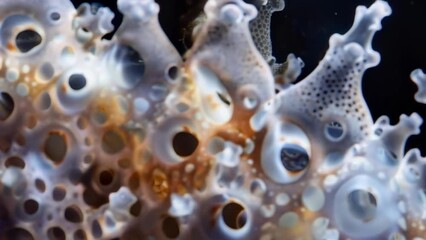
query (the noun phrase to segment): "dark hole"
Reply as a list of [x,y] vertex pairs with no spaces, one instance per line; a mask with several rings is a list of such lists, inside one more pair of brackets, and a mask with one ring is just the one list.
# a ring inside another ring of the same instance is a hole
[[124,78],[131,88],[132,87],[136,86],[141,80],[145,72],[145,63],[143,59],[136,50],[128,46],[120,45],[122,46],[118,46],[118,51],[116,51],[116,58],[118,61],[123,63],[123,68]]
[[108,198],[100,194],[99,194],[94,190],[90,188],[86,188],[83,193],[83,199],[85,202],[86,203],[91,206],[97,208],[108,202]]
[[86,79],[84,75],[82,74],[72,74],[69,78],[69,86],[74,90],[80,90],[86,86]]
[[230,202],[223,207],[222,212],[222,217],[226,225],[231,228],[237,230],[241,228],[246,224],[247,220],[247,215],[245,211],[244,207],[239,204],[234,202]]
[[140,201],[138,200],[131,206],[130,210],[130,214],[134,216],[134,217],[138,217],[141,211],[142,207],[142,205]]
[[44,152],[49,159],[53,161],[53,163],[58,164],[59,164],[64,160],[67,150],[67,145],[66,140],[64,134],[63,134],[59,132],[50,132],[47,138],[44,143]]
[[61,201],[65,198],[66,192],[66,190],[62,187],[56,187],[53,189],[52,196],[55,201]]
[[397,155],[392,151],[387,151],[388,155],[392,158],[394,159],[398,159]]
[[179,223],[176,218],[168,216],[163,220],[162,227],[163,233],[164,233],[166,237],[173,239],[178,237],[180,233],[179,224]]
[[0,95],[0,121],[3,121],[10,117],[14,109],[14,102],[12,98],[9,94],[5,92],[1,92]]
[[105,170],[101,172],[99,176],[99,181],[102,185],[106,186],[111,184],[114,178],[114,171],[112,170]]
[[79,183],[82,176],[82,172],[78,169],[70,169],[69,172],[69,180],[75,185],[77,185]]
[[38,210],[39,206],[38,202],[32,199],[29,199],[24,202],[24,209],[26,213],[30,215],[35,214]]
[[12,166],[17,167],[23,169],[25,167],[25,163],[21,158],[14,156],[13,156],[9,158],[5,161],[5,165],[6,167],[10,167]]
[[42,40],[41,36],[36,32],[32,30],[25,30],[21,32],[16,36],[16,45],[19,50],[23,53],[25,53],[29,51],[40,44]]
[[66,239],[65,232],[59,227],[52,227],[48,229],[47,234],[49,240],[64,240]]
[[172,142],[173,148],[177,155],[184,157],[189,156],[194,153],[199,143],[197,137],[192,134],[188,132],[178,132],[174,137]]
[[174,66],[170,67],[168,71],[168,76],[171,78],[169,79],[175,80],[178,76],[178,67]]
[[[11,229],[6,231],[5,238],[7,240],[34,240],[34,238],[30,232],[22,228],[13,228]],[[0,228],[0,234],[1,234],[1,230],[4,230]],[[0,239],[2,236],[2,235],[0,235]]]
[[42,110],[46,110],[51,106],[52,102],[52,101],[50,97],[49,93],[46,93],[46,92],[42,94],[40,98],[39,105],[40,109]]
[[102,148],[106,153],[110,154],[114,154],[119,152],[124,149],[125,145],[124,141],[119,133],[113,130],[109,130],[103,135],[102,140]]
[[219,97],[221,101],[228,105],[231,105],[231,103],[229,99],[221,93],[217,92],[216,92],[218,97]]
[[348,203],[350,212],[357,218],[365,222],[367,222],[371,220],[375,217],[377,209],[377,201],[374,195],[371,193],[367,191],[363,190],[355,190],[348,194]]
[[294,144],[286,144],[282,147],[280,157],[283,164],[285,168],[289,171],[294,172],[298,172],[303,170],[308,166],[309,162],[309,157],[305,149],[298,145]]
[[75,223],[79,223],[83,221],[83,214],[79,208],[79,207],[74,205],[66,208],[64,214],[65,219],[69,221],[70,222]]
[[94,222],[93,220],[92,227],[92,233],[95,238],[99,238],[102,237],[102,230],[100,225],[98,221],[96,219]]
[[73,238],[74,236],[74,240],[85,240],[87,239],[86,234],[84,231],[85,230],[80,229],[76,231],[75,232]]
[[46,188],[46,186],[43,180],[39,179],[36,179],[35,181],[35,185],[38,191],[42,192],[41,193],[45,192]]
[[61,15],[57,12],[53,12],[50,14],[50,18],[55,21],[58,21],[61,17]]

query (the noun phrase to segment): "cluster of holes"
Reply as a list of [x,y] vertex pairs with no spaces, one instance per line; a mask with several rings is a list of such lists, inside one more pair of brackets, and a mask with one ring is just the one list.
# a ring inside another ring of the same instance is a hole
[[[357,89],[353,89],[359,82],[359,76],[362,72],[364,65],[359,62],[356,63],[354,68],[349,68],[345,63],[344,59],[338,59],[333,59],[325,65],[326,70],[324,74],[317,76],[322,80],[318,82],[310,81],[308,88],[301,91],[302,96],[304,96],[305,101],[309,101],[309,108],[311,108],[311,112],[319,118],[323,118],[323,110],[330,106],[334,106],[340,108],[344,108],[345,114],[352,114],[360,123],[360,131],[366,131],[366,125],[362,123],[365,116],[365,113],[361,111],[363,107],[361,102],[359,102]],[[315,102],[311,102],[313,98]]]
[[172,140],[172,145],[174,150],[176,154],[182,157],[186,157],[192,155],[196,150],[198,146],[199,142],[196,136],[193,134],[189,132],[185,131],[181,131],[174,135],[173,139]]

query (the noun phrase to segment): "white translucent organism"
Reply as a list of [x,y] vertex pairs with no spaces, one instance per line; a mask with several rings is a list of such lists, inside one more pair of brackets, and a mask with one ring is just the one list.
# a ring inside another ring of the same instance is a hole
[[[328,50],[316,69],[300,82],[294,83],[304,65],[302,60],[291,53],[284,64],[276,63],[272,53],[269,25],[272,13],[284,9],[283,0],[256,1],[228,0],[209,0],[205,6],[206,19],[198,28],[194,44],[182,58],[164,34],[158,22],[159,5],[152,0],[118,0],[118,8],[123,14],[123,22],[110,41],[102,38],[113,30],[111,9],[83,4],[76,10],[68,0],[25,1],[21,0],[2,0],[0,7],[0,239],[48,239],[53,236],[60,239],[303,239],[421,239],[426,230],[426,162],[417,148],[404,153],[406,140],[412,135],[419,134],[423,119],[419,114],[401,115],[399,122],[391,126],[388,117],[382,116],[374,123],[361,91],[362,77],[366,70],[380,63],[380,55],[372,49],[372,38],[381,27],[381,20],[392,13],[386,1],[376,0],[369,8],[362,6],[357,8],[353,25],[347,33],[331,35]],[[420,87],[415,99],[424,103],[424,73],[415,69],[411,78]]]

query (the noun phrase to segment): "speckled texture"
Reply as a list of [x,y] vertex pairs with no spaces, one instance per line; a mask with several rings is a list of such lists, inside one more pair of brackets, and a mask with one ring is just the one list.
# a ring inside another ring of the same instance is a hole
[[[422,118],[419,114],[402,115],[394,126],[385,115],[374,122],[361,92],[362,76],[366,70],[379,64],[381,56],[370,47],[373,36],[381,27],[380,21],[392,13],[386,1],[378,0],[369,7],[358,6],[352,28],[345,34],[331,36],[327,53],[314,72],[295,84],[304,62],[290,53],[286,64],[277,66],[272,55],[269,28],[271,13],[283,9],[284,1],[251,1],[254,5],[238,0],[209,0],[205,6],[205,18],[198,28],[193,46],[181,57],[166,37],[158,23],[159,6],[152,0],[118,0],[118,7],[124,16],[123,22],[110,41],[101,37],[113,31],[113,14],[108,8],[96,8],[84,3],[76,10],[68,0],[2,0],[0,7],[0,239],[311,239],[420,239],[425,236],[426,200],[426,161],[415,148],[404,154],[405,142],[409,136],[420,133]],[[424,74],[416,69],[411,77],[420,87],[415,99],[424,103]]]

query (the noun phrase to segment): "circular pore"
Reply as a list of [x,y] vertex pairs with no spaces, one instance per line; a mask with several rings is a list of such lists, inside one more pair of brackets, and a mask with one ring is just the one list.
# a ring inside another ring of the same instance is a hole
[[390,229],[398,226],[398,219],[402,218],[397,207],[392,207],[397,205],[393,200],[394,198],[386,186],[376,178],[365,175],[358,175],[348,180],[340,186],[336,193],[333,204],[333,217],[337,227],[343,233],[347,235],[351,238],[376,238],[381,234]]
[[281,160],[284,167],[289,171],[294,172],[298,172],[303,170],[308,166],[309,162],[309,158],[308,154],[305,149],[298,145],[294,144],[284,144],[281,150],[280,155]]
[[186,157],[192,155],[195,151],[199,143],[197,137],[191,133],[183,131],[182,132],[178,132],[173,138],[172,142],[173,148],[177,155],[181,156],[182,157]]

